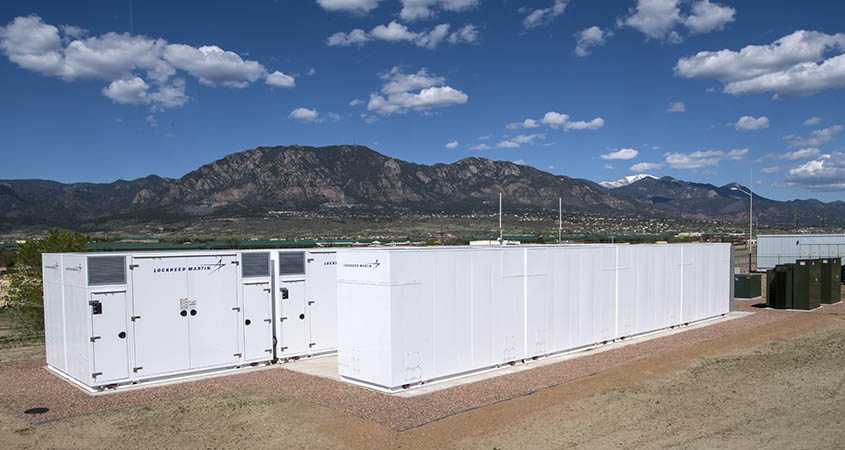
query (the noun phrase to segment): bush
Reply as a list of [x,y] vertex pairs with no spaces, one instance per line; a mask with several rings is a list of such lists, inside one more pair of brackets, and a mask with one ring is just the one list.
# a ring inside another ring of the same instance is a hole
[[17,333],[27,336],[42,333],[44,328],[42,269],[42,253],[78,252],[83,251],[89,240],[88,236],[65,230],[51,229],[47,238],[39,241],[28,242],[20,245],[20,250],[14,261],[14,265],[9,269],[10,283],[8,308],[10,320]]

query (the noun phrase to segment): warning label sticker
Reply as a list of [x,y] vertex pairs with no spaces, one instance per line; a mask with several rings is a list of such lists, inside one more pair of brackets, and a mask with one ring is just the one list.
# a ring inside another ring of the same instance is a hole
[[196,307],[196,300],[194,300],[186,298],[181,298],[180,301],[180,310],[185,310],[190,309]]

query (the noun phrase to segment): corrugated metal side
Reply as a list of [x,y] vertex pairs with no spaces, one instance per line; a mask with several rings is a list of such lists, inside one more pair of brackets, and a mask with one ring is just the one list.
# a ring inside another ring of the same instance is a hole
[[845,256],[845,235],[835,235],[831,234],[819,235],[805,234],[807,235],[757,235],[757,267],[761,270],[771,269],[780,264],[794,263],[799,259]]

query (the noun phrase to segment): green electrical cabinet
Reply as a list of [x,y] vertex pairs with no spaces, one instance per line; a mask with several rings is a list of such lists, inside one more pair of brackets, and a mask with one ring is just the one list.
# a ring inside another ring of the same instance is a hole
[[829,258],[821,260],[821,275],[820,298],[820,302],[824,304],[833,304],[838,303],[841,299],[841,258]]
[[781,309],[793,309],[793,304],[794,285],[793,280],[794,273],[793,270],[793,264],[782,264],[767,272],[767,305],[772,308]]
[[821,291],[821,260],[816,259],[814,260],[797,260],[793,267],[793,288],[792,309],[810,310],[820,307]]
[[749,299],[756,298],[761,296],[761,276],[758,274],[734,274],[735,292],[734,296],[737,298],[744,298]]

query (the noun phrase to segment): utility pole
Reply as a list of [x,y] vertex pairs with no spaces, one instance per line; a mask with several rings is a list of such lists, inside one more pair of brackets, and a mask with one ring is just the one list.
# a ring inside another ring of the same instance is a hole
[[562,243],[561,242],[562,232],[562,199],[563,198],[559,197],[559,221],[558,240],[558,244]]
[[749,251],[749,274],[752,270],[752,253],[753,231],[753,166],[750,170],[749,202],[750,203],[749,224],[749,243],[748,247]]
[[499,198],[499,241],[500,245],[503,245],[504,241],[503,242],[502,220],[502,194],[500,191]]

